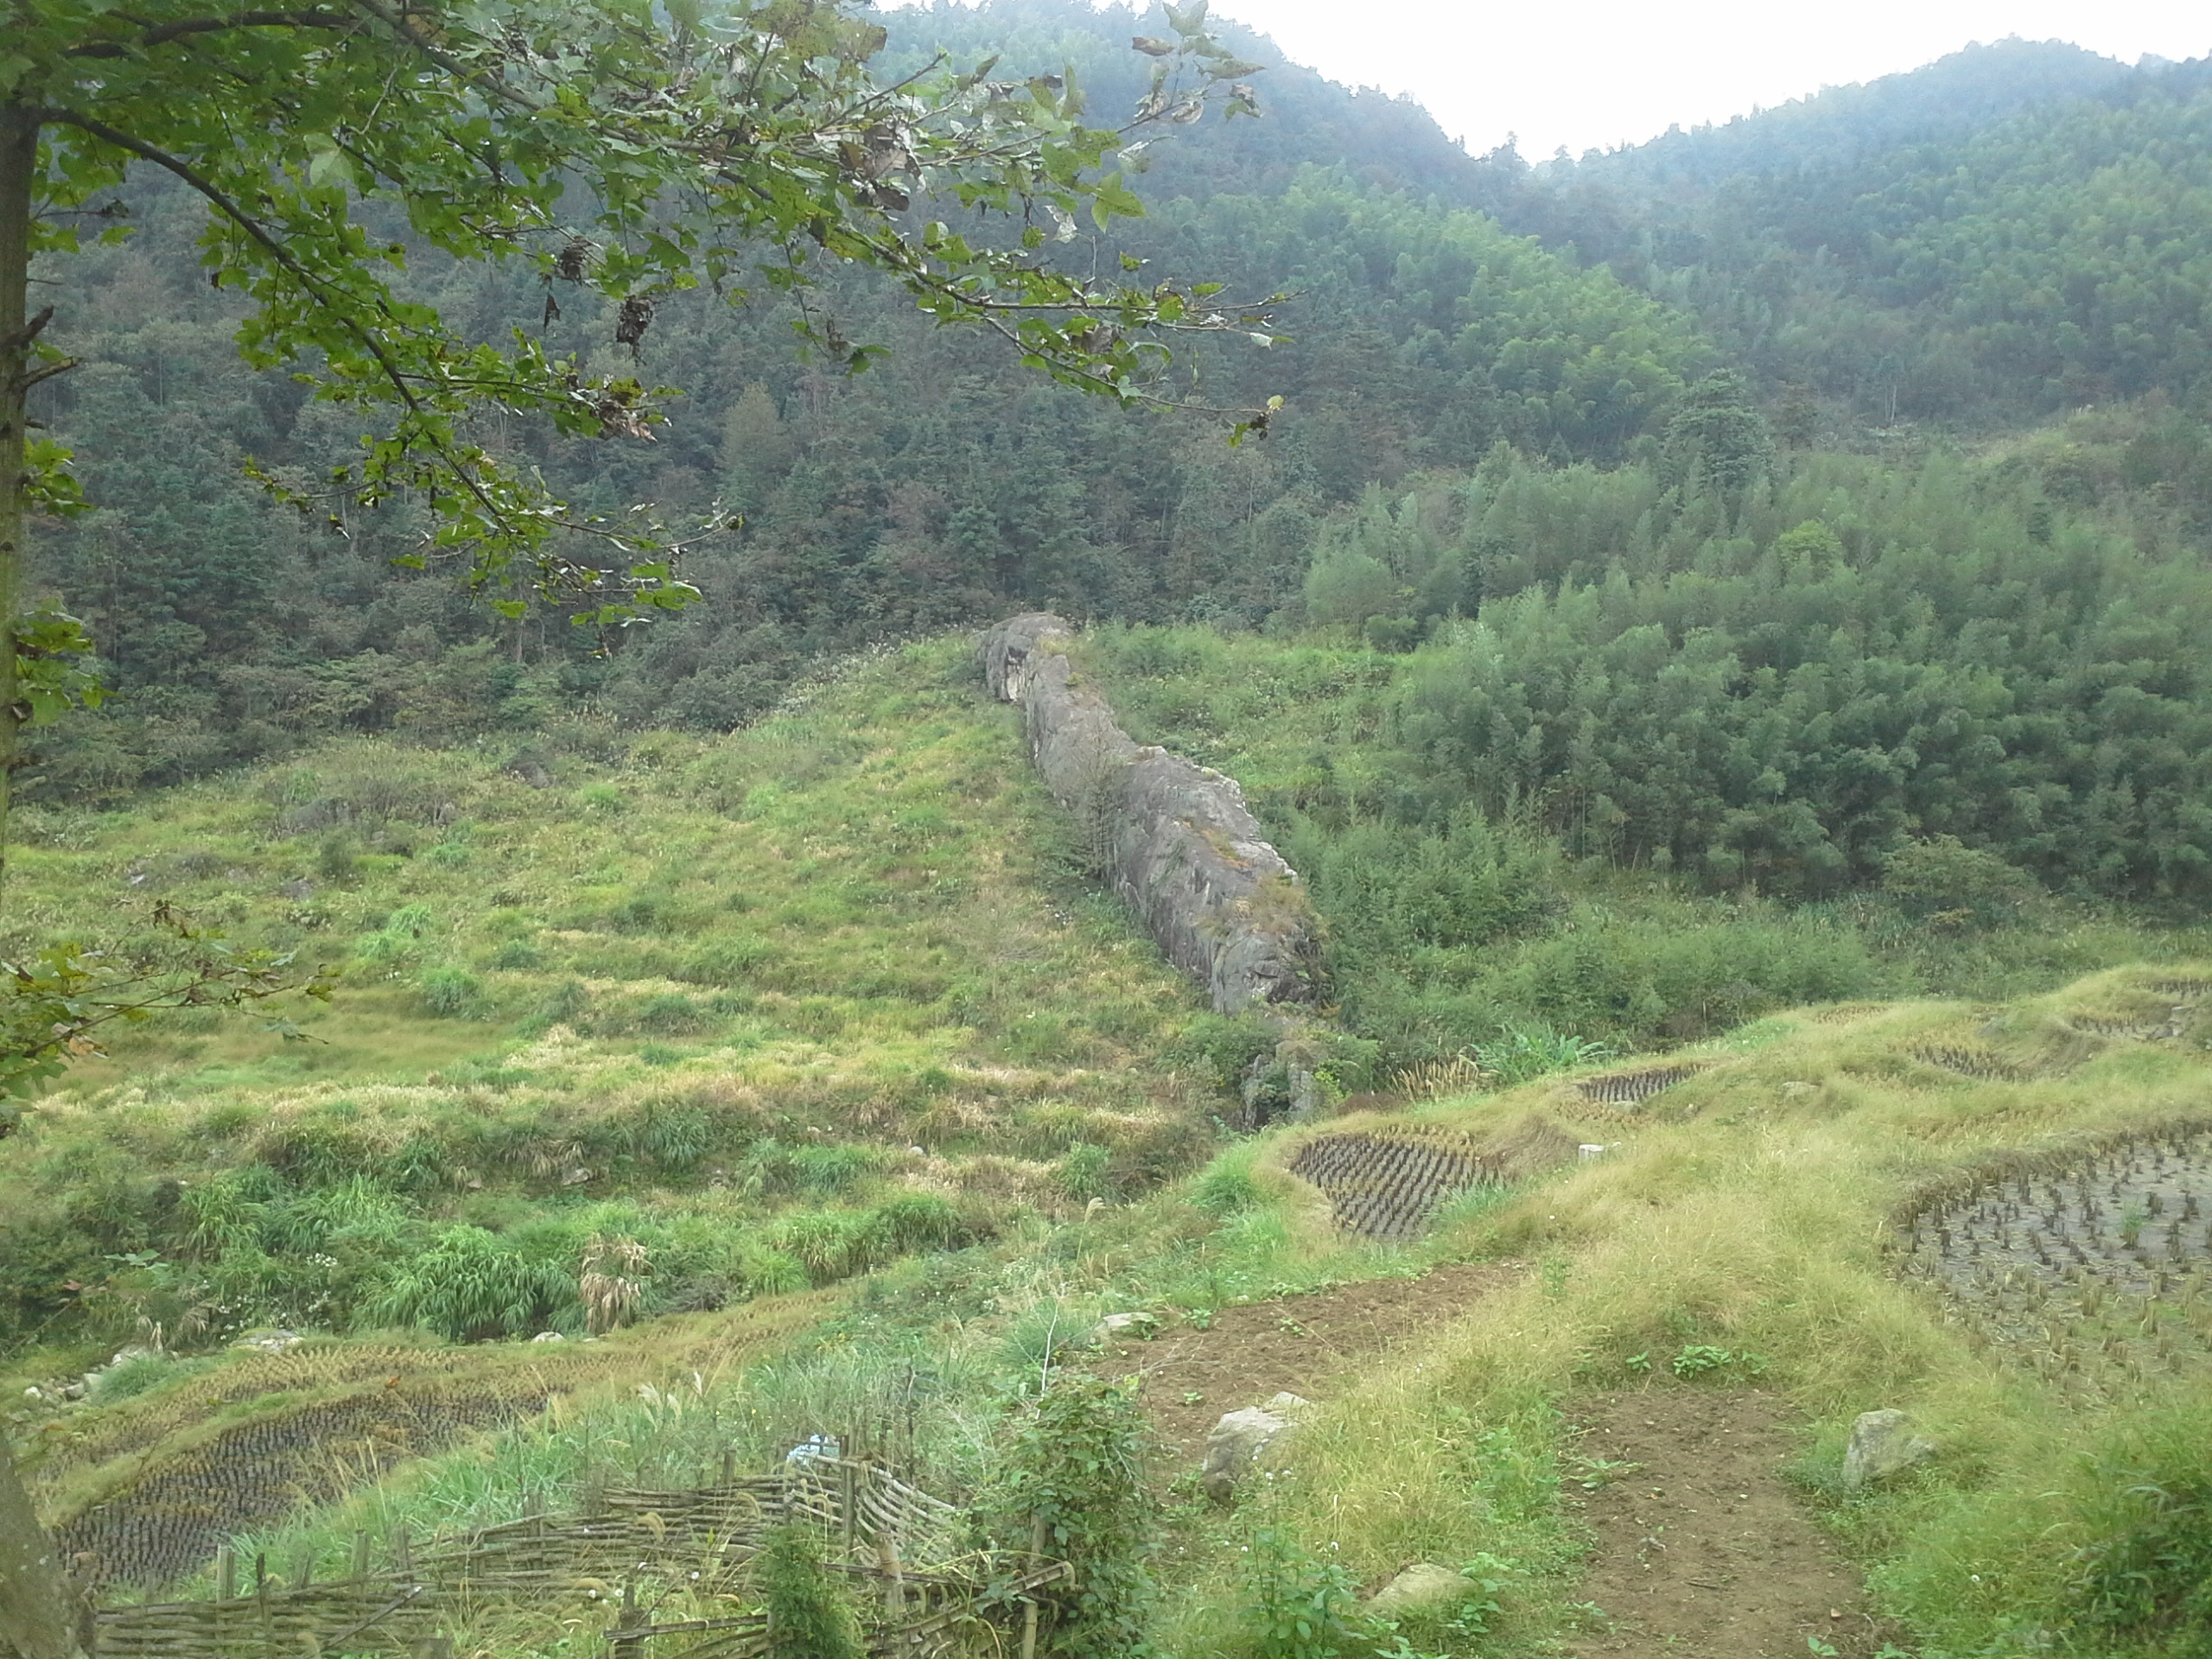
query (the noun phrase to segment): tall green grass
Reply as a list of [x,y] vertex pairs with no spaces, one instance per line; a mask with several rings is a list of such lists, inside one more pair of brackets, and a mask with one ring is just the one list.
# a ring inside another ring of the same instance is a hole
[[1085,878],[1062,817],[1031,777],[1013,712],[984,698],[963,642],[948,640],[853,660],[753,728],[722,738],[635,732],[578,718],[524,739],[427,747],[395,740],[339,741],[286,763],[143,797],[115,811],[27,809],[8,918],[13,944],[64,932],[128,955],[162,900],[233,935],[343,970],[334,1003],[296,1012],[295,1034],[187,1010],[126,1035],[41,1103],[0,1174],[0,1345],[58,1342],[60,1370],[155,1325],[188,1346],[259,1323],[341,1330],[401,1321],[463,1339],[577,1326],[576,1262],[594,1231],[639,1238],[652,1255],[645,1311],[694,1307],[863,1271],[897,1254],[987,1235],[1008,1217],[1149,1187],[1205,1156],[1216,1096],[1174,1058],[1201,1001]]

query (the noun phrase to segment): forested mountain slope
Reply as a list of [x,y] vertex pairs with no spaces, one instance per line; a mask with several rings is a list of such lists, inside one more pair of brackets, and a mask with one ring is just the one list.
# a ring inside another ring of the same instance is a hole
[[[1209,30],[1243,61],[1260,67],[1250,79],[1261,95],[1262,118],[1193,126],[1144,146],[1135,181],[1147,200],[1278,193],[1306,165],[1344,168],[1357,183],[1471,206],[1478,170],[1461,146],[1416,102],[1330,81],[1318,71],[1290,61],[1270,38],[1228,16],[1210,17]],[[1071,71],[1087,95],[1089,118],[1104,124],[1122,120],[1144,93],[1151,60],[1129,49],[1133,36],[1162,35],[1165,21],[1156,6],[1110,3],[1093,7],[1084,0],[990,0],[971,6],[948,0],[880,10],[891,36],[886,67],[901,68],[940,50],[958,64],[999,57],[1001,67],[1027,73]]]
[[[527,454],[582,505],[616,514],[641,501],[677,523],[722,502],[744,512],[744,529],[703,543],[687,572],[709,596],[692,615],[639,631],[607,658],[557,615],[496,624],[434,571],[411,579],[390,569],[423,528],[404,504],[330,530],[271,507],[241,468],[248,459],[308,485],[357,455],[343,415],[236,362],[232,303],[205,286],[192,245],[201,209],[165,178],[135,181],[130,240],[75,257],[55,329],[86,365],[42,388],[41,417],[74,448],[94,515],[39,528],[41,579],[89,622],[121,701],[49,735],[34,789],[93,798],[279,750],[298,734],[412,727],[427,734],[531,719],[531,709],[593,699],[627,720],[724,728],[760,710],[810,653],[1040,603],[1080,616],[1236,615],[1255,624],[1297,590],[1314,514],[1414,465],[1471,465],[1499,441],[1566,458],[1618,456],[1715,358],[1694,324],[1678,313],[1507,233],[1485,217],[1408,193],[1458,156],[1419,112],[1294,73],[1283,107],[1259,121],[1173,130],[1145,180],[1151,214],[1112,248],[1254,294],[1289,289],[1282,322],[1295,341],[1268,349],[1240,339],[1190,354],[1179,390],[1217,408],[1287,400],[1269,440],[1230,450],[1217,419],[1120,410],[1031,381],[1006,353],[933,329],[882,287],[855,279],[832,296],[845,334],[893,347],[880,366],[849,378],[793,359],[790,308],[768,297],[735,311],[704,293],[663,296],[637,365],[645,378],[683,390],[659,442],[556,442],[519,423],[488,423],[493,448]],[[1001,25],[1040,63],[1084,57],[1097,119],[1136,101],[1144,60],[1128,48],[1128,17],[1053,7],[915,14],[900,29],[941,28],[980,58]],[[626,364],[609,315],[548,316],[533,280],[422,260],[422,289],[489,338],[521,325],[588,360]]]
[[2005,41],[1865,86],[1837,89],[1726,124],[1530,171],[1509,154],[1486,158],[1482,200],[1508,225],[1607,266],[1639,289],[1692,309],[1774,391],[1802,384],[1847,418],[1962,422],[1986,429],[2070,406],[2159,391],[2194,398],[2212,367],[2206,306],[2212,302],[2212,60],[2126,68],[2068,46]]

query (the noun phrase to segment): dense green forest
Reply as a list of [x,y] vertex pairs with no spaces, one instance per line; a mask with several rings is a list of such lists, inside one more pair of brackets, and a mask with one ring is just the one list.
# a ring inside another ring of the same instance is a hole
[[[488,435],[596,512],[644,500],[677,518],[726,502],[744,521],[692,556],[703,604],[608,640],[544,609],[497,620],[438,571],[394,572],[423,524],[404,503],[330,529],[270,503],[243,463],[305,480],[351,456],[342,415],[237,363],[232,303],[196,278],[196,203],[165,178],[136,182],[128,240],[77,257],[61,322],[86,366],[42,389],[45,420],[76,448],[93,514],[40,531],[42,579],[90,623],[118,698],[42,734],[32,796],[99,803],[352,731],[448,741],[590,709],[631,725],[725,729],[758,715],[819,654],[1044,606],[1094,621],[1342,632],[1398,652],[1429,641],[1389,708],[1388,818],[1436,825],[1462,810],[1524,817],[1570,853],[1813,901],[1873,882],[1904,840],[1952,835],[2059,892],[2165,903],[2201,895],[2212,842],[2202,800],[2212,457],[2196,365],[2212,255],[2212,98],[2199,64],[2127,69],[2069,48],[2012,41],[1640,149],[1527,168],[1510,155],[1468,158],[1415,106],[1334,86],[1231,27],[1230,44],[1270,67],[1265,118],[1181,130],[1147,145],[1148,213],[1105,250],[1254,292],[1287,290],[1287,342],[1205,341],[1183,364],[1195,401],[1227,409],[1285,398],[1269,435],[1233,448],[1207,416],[1118,409],[1038,383],[858,278],[832,294],[846,332],[894,348],[860,376],[793,357],[787,306],[672,296],[640,345],[645,377],[683,390],[659,442],[565,441],[502,422]],[[890,66],[988,55],[1070,70],[1105,118],[1141,93],[1138,14],[1052,0],[891,12]],[[427,264],[423,291],[487,337],[521,322],[592,360],[615,353],[609,315],[546,316],[535,283],[498,269]],[[2037,429],[2048,410],[2088,399],[2099,410]]]
[[1476,199],[1502,220],[1688,310],[1777,397],[1796,391],[1801,423],[1823,404],[1834,420],[1945,422],[1986,430],[2067,408],[2161,392],[2188,402],[2212,367],[2204,311],[2212,290],[2212,67],[2204,60],[2126,68],[2067,45],[2011,41],[1971,48],[1927,68],[1622,151],[1529,167],[1510,152],[1486,157]]

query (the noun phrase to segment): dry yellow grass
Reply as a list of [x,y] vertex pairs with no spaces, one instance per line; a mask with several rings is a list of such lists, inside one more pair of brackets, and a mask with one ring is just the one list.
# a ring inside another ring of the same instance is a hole
[[[2063,1478],[2088,1450],[2191,1402],[2212,1405],[2212,1381],[2196,1372],[2150,1380],[2089,1411],[1975,1338],[1934,1289],[1895,1276],[1890,1218],[1909,1195],[1987,1155],[2042,1153],[2202,1117],[2212,1091],[2205,1007],[2187,1009],[2177,1033],[2157,1042],[2093,1030],[2082,1016],[2175,995],[2149,988],[2203,977],[2165,969],[2119,970],[2001,1008],[1929,1002],[1789,1015],[1778,1039],[1745,1052],[1711,1052],[1715,1064],[1631,1112],[1576,1119],[1577,1092],[1555,1082],[1420,1110],[1421,1121],[1494,1137],[1537,1108],[1612,1150],[1571,1166],[1439,1242],[1444,1250],[1514,1255],[1535,1264],[1516,1286],[1474,1304],[1423,1351],[1402,1353],[1319,1414],[1271,1503],[1313,1549],[1371,1580],[1414,1559],[1459,1562],[1486,1552],[1527,1558],[1543,1529],[1484,1491],[1512,1462],[1548,1456],[1552,1402],[1627,1380],[1694,1343],[1750,1355],[1803,1415],[1812,1484],[1830,1480],[1851,1418],[1876,1407],[1907,1408],[1942,1449],[1929,1475],[1852,1506],[1842,1516],[1877,1557],[1893,1605],[1936,1635],[1987,1635],[2044,1605],[2077,1530]],[[1170,1647],[1192,1655],[1236,1648],[1220,1611],[1236,1605],[1237,1567],[1224,1558],[1220,1574],[1192,1596]],[[1281,1174],[1309,1137],[1403,1121],[1388,1115],[1335,1120],[1274,1141],[1255,1173]],[[1970,1039],[2009,1074],[1978,1078],[1927,1064],[1914,1051]],[[1572,1594],[1561,1578],[1532,1603]],[[1310,1225],[1313,1194],[1294,1206]]]

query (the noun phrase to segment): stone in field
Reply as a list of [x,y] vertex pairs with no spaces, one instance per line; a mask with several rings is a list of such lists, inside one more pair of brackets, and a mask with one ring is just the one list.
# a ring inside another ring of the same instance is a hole
[[1912,1419],[1903,1411],[1887,1408],[1863,1413],[1855,1420],[1844,1459],[1842,1475],[1846,1490],[1859,1491],[1928,1459],[1938,1449],[1933,1442],[1913,1433]]
[[1474,1587],[1465,1577],[1451,1568],[1433,1563],[1420,1562],[1406,1567],[1368,1602],[1365,1611],[1380,1618],[1448,1608],[1465,1598]]
[[1294,1428],[1296,1418],[1311,1403],[1294,1394],[1279,1393],[1264,1404],[1224,1414],[1209,1434],[1200,1481],[1201,1490],[1215,1503],[1228,1503],[1237,1480],[1263,1460]]

